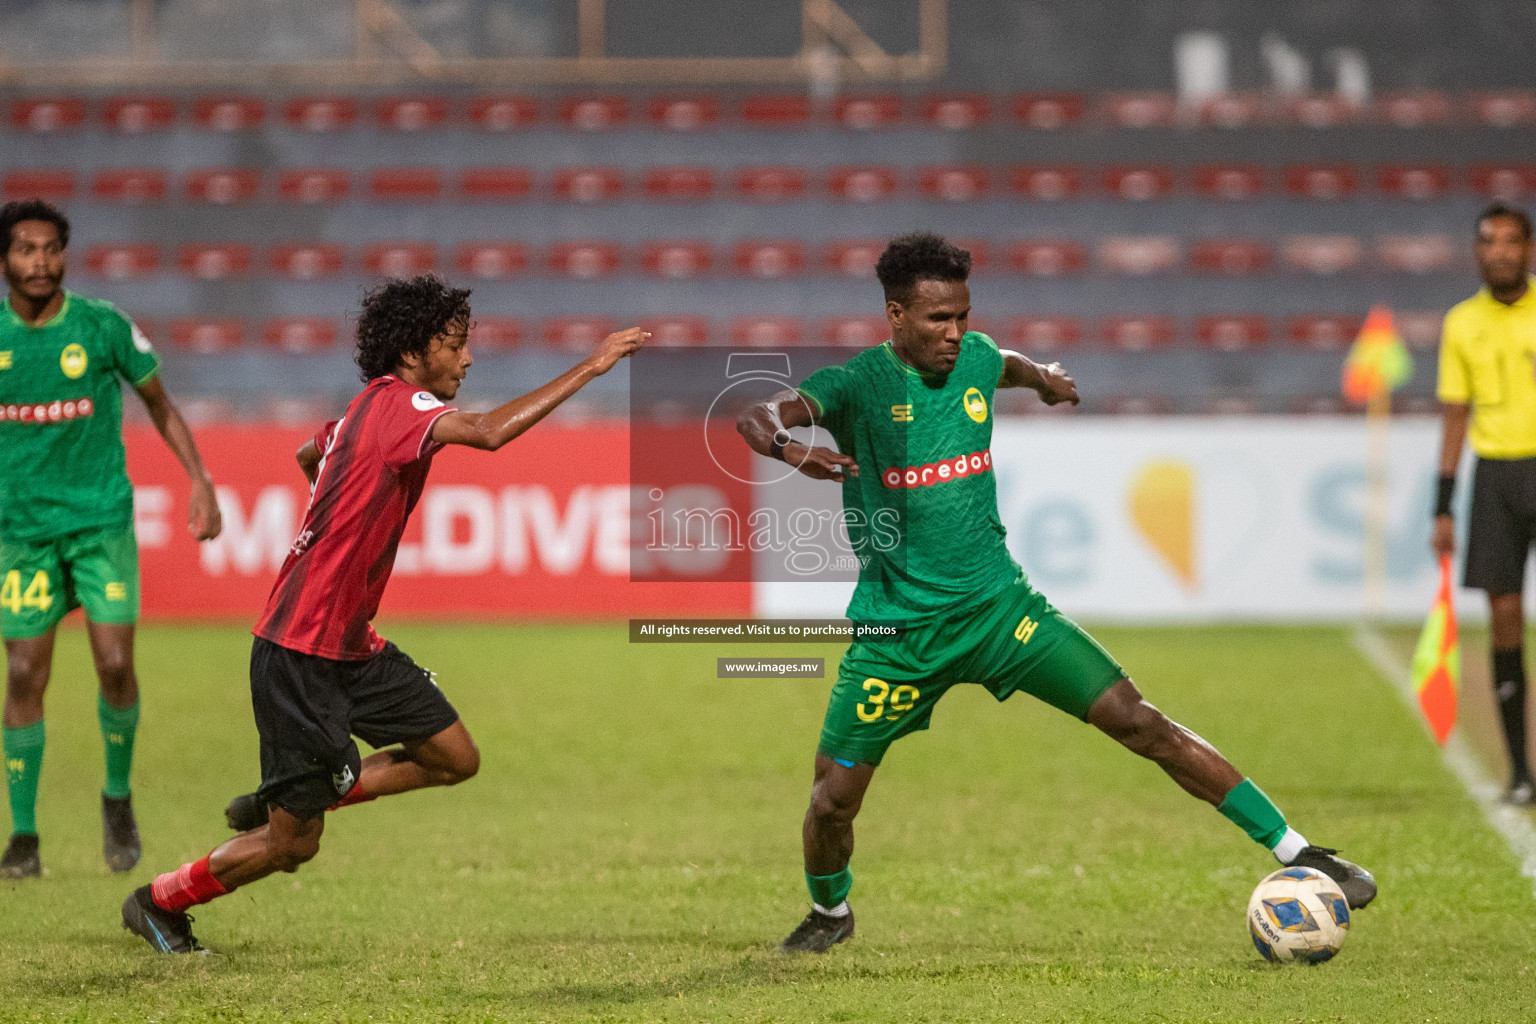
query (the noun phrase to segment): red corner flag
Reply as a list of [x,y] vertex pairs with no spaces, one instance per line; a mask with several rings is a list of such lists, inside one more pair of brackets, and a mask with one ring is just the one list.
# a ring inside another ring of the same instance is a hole
[[1412,663],[1412,677],[1421,709],[1439,744],[1444,745],[1456,722],[1460,671],[1460,661],[1457,637],[1457,623],[1453,599],[1452,566],[1450,556],[1445,556],[1440,561],[1440,583],[1437,596],[1423,628]]

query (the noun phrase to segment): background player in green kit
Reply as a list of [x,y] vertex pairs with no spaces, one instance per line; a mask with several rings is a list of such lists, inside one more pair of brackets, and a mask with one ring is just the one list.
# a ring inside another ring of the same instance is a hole
[[7,204],[0,212],[0,238],[5,241],[4,270],[10,293],[0,314],[0,633],[5,639],[8,672],[2,736],[13,833],[0,864],[0,878],[41,874],[35,808],[44,744],[43,698],[50,674],[57,623],[71,608],[83,606],[100,689],[98,711],[107,760],[102,802],[105,859],[113,871],[129,871],[140,857],[140,844],[131,804],[129,779],[139,710],[138,685],[133,666],[134,627],[139,609],[137,546],[133,530],[133,491],[126,473],[121,424],[121,378],[137,390],[160,433],[192,478],[188,529],[200,540],[216,537],[222,525],[212,485],[188,428],[157,377],[159,362],[144,334],[110,304],[68,293],[62,287],[70,224],[58,210],[36,200]]
[[[1302,838],[1263,792],[1198,736],[1148,704],[1113,657],[1034,589],[1005,547],[990,453],[992,393],[999,387],[1031,387],[1048,404],[1078,400],[1075,384],[1057,364],[1039,365],[968,329],[970,255],[931,233],[916,233],[893,239],[877,263],[892,339],[742,412],[737,426],[754,452],[786,461],[814,479],[841,481],[850,543],[864,564],[847,615],[856,622],[906,623],[897,642],[853,642],[842,660],[821,733],[802,843],[813,909],[781,945],[784,950],[823,952],[854,933],[850,905],[852,824],[876,768],[895,739],[928,726],[935,703],[956,683],[980,683],[1000,702],[1020,690],[1086,721],[1164,769],[1187,792],[1210,803],[1284,863],[1317,868],[1339,882],[1352,908],[1364,907],[1377,893],[1371,874]],[[800,443],[784,428],[814,425],[830,432],[839,450]]]

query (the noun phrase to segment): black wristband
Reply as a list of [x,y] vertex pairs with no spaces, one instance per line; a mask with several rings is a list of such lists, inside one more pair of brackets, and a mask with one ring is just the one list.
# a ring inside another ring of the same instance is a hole
[[1435,516],[1452,515],[1452,499],[1457,478],[1453,475],[1441,475],[1438,479],[1438,484],[1435,507]]
[[775,433],[770,446],[770,456],[780,461],[786,461],[784,451],[787,444],[793,442],[793,437],[782,428]]

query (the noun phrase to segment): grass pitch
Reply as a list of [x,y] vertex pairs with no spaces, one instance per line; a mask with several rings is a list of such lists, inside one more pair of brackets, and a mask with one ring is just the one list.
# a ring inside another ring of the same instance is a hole
[[196,931],[219,957],[164,958],[118,927],[118,906],[127,891],[223,839],[222,805],[258,780],[246,676],[249,639],[243,628],[144,628],[138,656],[145,694],[135,783],[146,859],[128,878],[109,877],[99,855],[100,744],[83,634],[62,636],[50,700],[40,822],[46,878],[0,885],[0,1020],[1217,1021],[1529,1021],[1536,1000],[1536,904],[1512,857],[1450,775],[1409,711],[1352,649],[1345,629],[1218,628],[1097,631],[1155,702],[1217,744],[1272,795],[1305,835],[1373,868],[1382,886],[1378,904],[1358,915],[1342,956],[1321,968],[1270,968],[1249,947],[1242,914],[1250,889],[1274,862],[1224,819],[1091,729],[1023,696],[999,706],[978,688],[960,687],[939,706],[932,731],[899,742],[878,774],[859,821],[854,870],[858,936],[826,957],[783,957],[772,948],[806,910],[798,837],[828,680],[715,680],[714,658],[729,654],[826,655],[830,671],[840,649],[628,645],[622,624],[582,626],[409,626],[385,631],[438,675],[483,749],[482,774],[464,786],[394,797],[330,815],[320,858],[199,909]]

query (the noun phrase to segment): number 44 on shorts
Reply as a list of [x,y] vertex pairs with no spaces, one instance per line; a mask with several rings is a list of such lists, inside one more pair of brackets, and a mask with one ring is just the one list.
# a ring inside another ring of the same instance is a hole
[[53,600],[46,571],[38,570],[23,592],[20,570],[13,570],[8,572],[0,586],[0,605],[8,609],[13,614],[20,614],[23,608],[32,608],[46,612],[51,606]]

